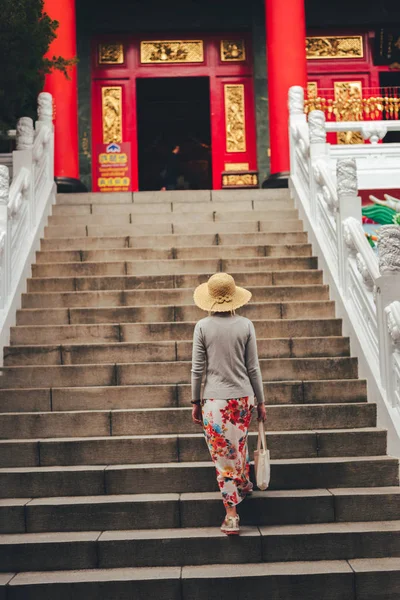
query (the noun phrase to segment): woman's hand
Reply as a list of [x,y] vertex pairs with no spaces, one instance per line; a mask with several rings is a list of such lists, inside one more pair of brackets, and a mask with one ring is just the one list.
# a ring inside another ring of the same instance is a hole
[[258,415],[257,420],[260,422],[265,422],[266,420],[266,413],[265,404],[263,403],[259,404],[257,404],[257,411]]
[[192,419],[195,424],[203,425],[202,424],[202,409],[200,404],[194,404],[192,410]]

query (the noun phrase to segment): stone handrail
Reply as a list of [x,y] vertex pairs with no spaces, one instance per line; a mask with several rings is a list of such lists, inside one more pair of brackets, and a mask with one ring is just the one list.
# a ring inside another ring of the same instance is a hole
[[[308,119],[309,151],[305,156],[296,128],[300,122],[303,133],[305,120],[301,114],[300,105],[304,95],[302,88],[290,89],[289,102],[290,121],[289,126],[291,167],[290,189],[309,234],[310,241],[324,271],[324,278],[329,285],[332,299],[336,302],[337,315],[343,319],[343,333],[350,336],[353,352],[358,356],[360,376],[368,380],[369,399],[377,403],[379,423],[389,430],[389,451],[400,457],[400,228],[395,225],[384,226],[380,231],[379,242],[379,257],[369,244],[361,224],[361,201],[358,195],[358,166],[371,151],[372,144],[357,146],[356,159],[349,156],[354,147],[347,147],[345,155],[335,154],[332,147],[326,143],[326,131],[342,125],[351,130],[347,123],[326,124],[324,114],[320,111],[311,111]],[[396,144],[386,144],[379,147],[383,157],[386,150],[389,155]],[[376,180],[384,178],[377,160],[373,176]],[[292,112],[293,97],[296,97],[296,110]],[[303,175],[306,171],[309,175],[308,182]],[[299,161],[307,161],[309,165],[301,165]],[[379,187],[386,187],[384,180]],[[363,124],[357,123],[361,130]]]
[[328,132],[340,132],[351,131],[360,132],[364,140],[369,140],[373,144],[378,144],[386,135],[390,131],[400,131],[400,121],[389,121],[377,120],[375,121],[330,121],[325,123],[325,130]]
[[2,347],[8,343],[9,331],[14,322],[16,310],[18,309],[21,295],[25,288],[27,278],[30,274],[30,265],[34,261],[35,253],[39,248],[39,244],[50,209],[55,200],[54,164],[54,137],[52,119],[52,96],[46,92],[38,96],[38,120],[34,128],[33,120],[25,116],[17,123],[17,149],[13,153],[13,178],[10,184],[8,167],[0,164],[0,342]]

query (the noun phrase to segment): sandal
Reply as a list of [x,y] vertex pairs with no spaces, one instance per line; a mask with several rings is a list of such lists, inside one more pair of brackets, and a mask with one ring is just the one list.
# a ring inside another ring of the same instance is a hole
[[239,535],[240,530],[239,525],[239,515],[235,516],[237,517],[226,516],[221,526],[221,531],[227,535]]

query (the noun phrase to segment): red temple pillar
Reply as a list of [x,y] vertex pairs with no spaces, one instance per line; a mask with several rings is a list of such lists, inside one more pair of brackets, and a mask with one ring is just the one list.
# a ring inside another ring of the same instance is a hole
[[[73,189],[73,180],[79,180],[78,133],[78,107],[77,84],[77,67],[75,65],[69,69],[69,79],[61,72],[56,70],[46,76],[45,91],[52,93],[55,109],[55,177],[59,179],[64,192],[64,184]],[[76,21],[75,0],[44,0],[44,11],[53,19],[59,21],[59,26],[56,32],[57,37],[50,46],[47,57],[59,56],[68,59],[76,57]]]
[[289,169],[288,108],[288,91],[291,86],[297,85],[306,88],[307,82],[307,73],[305,43],[306,33],[304,0],[266,0],[265,6],[266,18],[267,60],[269,111],[270,145],[271,155],[271,174],[287,173]]

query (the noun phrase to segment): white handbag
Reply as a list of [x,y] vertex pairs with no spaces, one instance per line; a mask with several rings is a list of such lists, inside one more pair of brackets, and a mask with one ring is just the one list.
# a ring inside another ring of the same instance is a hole
[[267,447],[264,423],[260,420],[258,435],[257,448],[254,453],[254,462],[255,468],[256,484],[259,489],[264,491],[268,488],[270,481],[270,453]]

